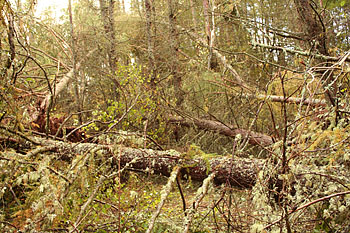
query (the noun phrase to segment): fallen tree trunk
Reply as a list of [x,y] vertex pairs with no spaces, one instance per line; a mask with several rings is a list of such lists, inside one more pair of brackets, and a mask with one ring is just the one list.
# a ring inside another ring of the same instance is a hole
[[[82,60],[82,61],[78,62],[75,67],[71,68],[69,72],[64,75],[63,77],[54,88],[53,93],[47,93],[47,94],[42,102],[41,102],[39,111],[38,112],[41,110],[45,112],[47,111],[47,109],[49,106],[50,99],[55,99],[67,86],[74,76],[74,72],[75,70],[79,70],[81,65],[84,60],[92,54],[97,49],[92,49],[94,50],[89,51],[86,55]],[[35,122],[35,117],[34,120]]]
[[[41,147],[29,151],[23,158],[32,158],[41,153],[51,151],[61,154],[58,158],[68,161],[70,161],[78,155],[99,151],[98,155],[102,155],[106,160],[111,159],[116,163],[120,164],[120,168],[127,166],[129,169],[145,171],[166,176],[170,176],[171,172],[176,165],[181,167],[180,173],[182,178],[190,178],[195,181],[202,181],[215,171],[214,183],[219,185],[224,183],[228,183],[233,187],[250,189],[255,185],[257,173],[263,165],[264,160],[258,159],[250,159],[235,157],[217,156],[209,159],[199,158],[188,158],[179,152],[173,150],[163,151],[148,149],[139,149],[127,147],[120,145],[101,145],[90,143],[72,143],[34,137],[30,137],[32,143],[40,144]],[[8,159],[3,154],[0,159]],[[22,138],[21,140],[29,141]]]
[[260,99],[275,102],[279,102],[284,103],[282,102],[290,103],[307,105],[316,106],[323,106],[323,107],[327,106],[327,104],[325,100],[316,99],[308,98],[303,99],[305,98],[290,97],[286,98],[282,96],[270,95],[265,95],[261,94],[257,95],[249,94],[243,94],[243,97]]
[[200,119],[194,118],[190,119],[186,119],[182,117],[174,116],[169,116],[169,123],[176,123],[180,124],[184,126],[190,127],[194,125],[201,129],[215,131],[223,135],[235,138],[239,133],[244,138],[248,137],[249,144],[254,145],[268,146],[274,143],[271,136],[256,132],[243,129],[236,128],[232,126],[223,124],[223,123],[217,121]]

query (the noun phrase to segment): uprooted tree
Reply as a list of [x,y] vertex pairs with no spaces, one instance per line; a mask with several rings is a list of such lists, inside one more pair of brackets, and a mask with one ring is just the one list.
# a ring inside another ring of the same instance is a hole
[[37,18],[35,1],[1,2],[0,85],[0,178],[0,228],[6,231],[121,232],[269,232],[329,232],[350,231],[350,200],[349,101],[349,48],[348,37],[349,23],[346,17],[350,5],[345,1],[225,1],[221,0],[189,1],[162,0],[132,1],[129,9],[127,1],[99,0],[68,1],[66,14],[58,21],[46,10]]

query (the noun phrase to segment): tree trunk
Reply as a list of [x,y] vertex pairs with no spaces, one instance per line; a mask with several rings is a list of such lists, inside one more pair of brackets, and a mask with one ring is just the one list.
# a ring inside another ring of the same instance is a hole
[[[239,188],[252,188],[255,184],[257,174],[264,164],[264,160],[258,159],[248,159],[244,158],[219,156],[208,159],[199,158],[186,158],[179,152],[173,150],[167,151],[162,151],[147,149],[138,149],[120,146],[98,145],[90,143],[69,143],[61,142],[39,138],[31,138],[35,141],[40,143],[42,148],[48,148],[52,151],[65,154],[60,159],[71,160],[78,154],[85,154],[92,150],[101,152],[106,159],[113,158],[114,161],[120,159],[121,169],[128,164],[128,168],[145,171],[151,170],[154,174],[158,174],[166,176],[170,176],[172,170],[177,165],[182,167],[181,172],[181,177],[190,177],[195,181],[202,181],[206,178],[213,172],[217,172],[214,181],[218,185],[228,182],[231,186]],[[115,152],[113,148],[118,148]]]
[[[74,77],[74,68],[71,68],[71,69],[58,83],[55,87],[53,91],[52,90],[53,96],[51,93],[47,93],[47,94],[40,104],[35,110],[36,111],[32,112],[30,117],[32,121],[32,122],[36,122],[47,113],[47,111],[52,101],[52,100],[56,99],[59,94],[66,88],[68,84]],[[84,56],[84,59],[82,60],[76,64],[75,69],[79,71],[81,64],[85,58],[89,57],[96,49],[94,49]]]
[[215,44],[215,37],[216,39],[215,32],[215,19],[214,14],[215,4],[214,0],[212,0],[210,3],[209,0],[203,0],[203,7],[205,22],[205,30],[207,38],[207,44],[209,49],[208,60],[208,69],[218,70],[217,69],[217,65],[218,67],[216,55],[217,54],[213,53],[213,48]]
[[192,19],[194,26],[194,30],[196,33],[198,28],[197,24],[198,25],[196,17],[195,6],[193,0],[190,0],[190,5],[192,17]]
[[124,0],[121,0],[121,3],[122,13],[126,14],[124,13],[126,13],[125,2]]
[[105,5],[107,4],[106,0],[99,0],[102,19],[106,36],[109,41],[107,52],[109,66],[112,74],[116,71],[116,67],[117,61],[115,51],[116,43],[115,36],[114,15],[114,0],[109,0],[108,5],[109,6]]
[[146,24],[147,44],[148,58],[149,66],[148,68],[151,85],[153,87],[155,87],[155,83],[156,73],[155,67],[154,46],[155,46],[154,39],[154,28],[152,16],[153,14],[152,12],[154,11],[153,0],[145,0],[145,4]]
[[186,119],[182,117],[171,116],[168,121],[171,123],[176,123],[185,126],[190,127],[194,125],[201,129],[206,130],[215,131],[223,135],[235,138],[238,134],[242,135],[242,138],[248,138],[248,143],[252,145],[268,146],[272,144],[273,140],[271,136],[243,129],[239,129],[229,125],[226,125],[220,122],[210,120],[196,119],[197,118],[190,119]]
[[176,105],[179,108],[182,104],[184,99],[182,90],[181,85],[182,87],[182,75],[180,74],[178,53],[179,46],[177,29],[176,28],[176,5],[178,5],[172,1],[178,1],[176,0],[168,0],[168,6],[170,30],[170,41],[171,53],[174,56],[170,56],[172,80],[172,82],[175,91]]
[[[327,56],[329,55],[327,47],[327,38],[326,29],[322,21],[322,17],[316,10],[313,6],[312,7],[313,2],[309,0],[294,0],[295,5],[304,31],[307,35],[305,39],[307,40],[311,48],[315,48],[317,52],[323,55]],[[333,82],[334,80],[332,73],[326,70],[323,74],[324,83],[323,86],[325,90],[325,95],[329,105],[336,106],[336,100],[337,86],[336,82]]]
[[81,98],[79,91],[80,87],[79,88],[79,83],[76,66],[77,60],[77,43],[74,31],[73,17],[72,12],[71,0],[69,0],[68,4],[68,8],[70,24],[71,35],[72,41],[71,45],[72,51],[72,55],[73,75],[73,82],[74,94],[76,109],[77,113],[79,111],[78,118],[79,125],[81,125],[83,121],[81,112],[83,108]]

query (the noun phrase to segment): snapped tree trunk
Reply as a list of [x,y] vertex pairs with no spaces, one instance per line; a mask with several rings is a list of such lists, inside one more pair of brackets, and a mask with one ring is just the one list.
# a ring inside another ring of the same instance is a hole
[[79,112],[78,117],[78,121],[81,125],[83,121],[81,112],[83,108],[81,98],[82,98],[79,91],[80,90],[78,78],[79,78],[76,67],[77,59],[77,42],[76,37],[74,32],[74,28],[72,11],[71,0],[69,0],[68,4],[68,8],[70,24],[71,35],[72,41],[71,39],[72,56],[73,76],[74,95],[75,101],[76,111]]
[[203,7],[205,22],[205,30],[207,38],[208,43],[207,41],[209,51],[208,58],[208,69],[210,69],[217,70],[217,66],[218,66],[217,62],[216,53],[213,53],[213,48],[215,45],[216,34],[215,33],[215,15],[214,17],[215,4],[213,0],[211,1],[207,0],[203,0]]

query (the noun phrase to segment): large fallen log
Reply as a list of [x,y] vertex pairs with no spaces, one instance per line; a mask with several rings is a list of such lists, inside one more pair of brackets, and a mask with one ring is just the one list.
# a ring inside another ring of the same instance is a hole
[[[229,184],[233,187],[242,188],[250,188],[254,186],[256,181],[256,176],[261,167],[263,166],[264,160],[222,156],[217,156],[206,159],[199,157],[194,157],[190,158],[185,154],[173,150],[163,151],[148,149],[139,149],[127,147],[120,145],[101,145],[90,143],[74,143],[58,141],[36,137],[30,137],[31,141],[41,146],[27,153],[23,158],[31,158],[38,153],[43,153],[46,151],[52,151],[61,154],[58,158],[70,161],[78,155],[85,155],[89,153],[95,154],[98,150],[98,155],[103,157],[106,161],[109,159],[120,165],[120,169],[127,165],[127,167],[132,169],[150,172],[154,174],[160,174],[168,177],[175,166],[181,166],[181,178],[190,178],[195,181],[203,181],[210,174],[215,171],[216,173],[214,182],[219,185],[225,183]],[[25,137],[23,140],[28,141]]]
[[169,116],[169,123],[176,123],[180,124],[184,126],[190,127],[194,125],[201,129],[206,130],[214,131],[220,134],[231,137],[236,137],[239,133],[244,138],[248,138],[248,143],[254,145],[268,146],[272,144],[273,140],[271,136],[264,134],[244,129],[236,128],[230,125],[226,125],[220,122],[211,120],[200,119],[196,118],[188,119],[178,116]]

